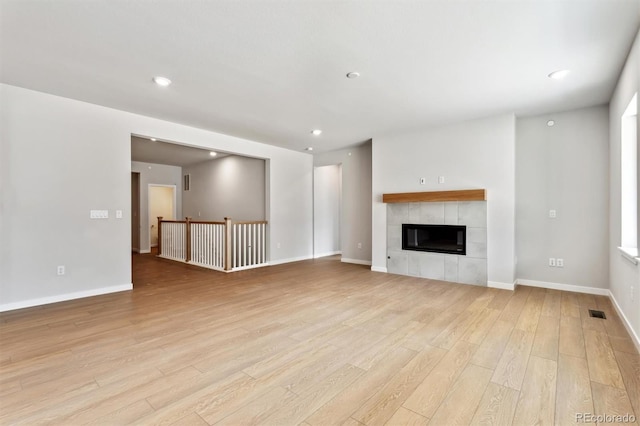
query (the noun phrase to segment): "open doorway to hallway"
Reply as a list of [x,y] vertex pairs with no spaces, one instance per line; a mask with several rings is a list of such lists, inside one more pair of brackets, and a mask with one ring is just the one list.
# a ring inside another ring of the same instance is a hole
[[150,227],[149,232],[149,247],[153,248],[158,246],[158,217],[161,217],[165,220],[176,220],[176,185],[148,184],[148,211],[149,215],[148,222]]
[[132,172],[131,175],[131,251],[135,253],[140,253],[140,173],[136,172]]
[[341,220],[342,178],[342,164],[314,167],[313,212],[314,212],[313,221],[314,225],[313,240],[314,258],[342,254],[341,241],[341,228],[340,224]]

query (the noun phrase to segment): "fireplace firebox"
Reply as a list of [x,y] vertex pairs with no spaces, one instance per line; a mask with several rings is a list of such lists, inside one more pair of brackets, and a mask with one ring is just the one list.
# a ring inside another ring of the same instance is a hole
[[466,255],[466,226],[448,225],[405,224],[402,224],[402,250],[408,250]]

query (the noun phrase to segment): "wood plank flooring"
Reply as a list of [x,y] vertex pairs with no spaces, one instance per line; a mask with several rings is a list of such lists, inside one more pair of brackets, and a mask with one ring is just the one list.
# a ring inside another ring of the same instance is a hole
[[[576,424],[576,413],[640,416],[640,357],[608,298],[519,286],[515,292],[371,272],[368,267],[341,263],[334,257],[226,274],[143,255],[134,255],[134,290],[0,314],[0,424],[205,425],[475,425]],[[607,320],[589,318],[588,308],[606,311]]]

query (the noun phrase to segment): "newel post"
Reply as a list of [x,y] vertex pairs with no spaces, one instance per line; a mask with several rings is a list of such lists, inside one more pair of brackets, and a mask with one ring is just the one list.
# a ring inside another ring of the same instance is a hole
[[225,224],[225,241],[224,245],[225,255],[225,263],[224,270],[229,272],[232,268],[232,222],[231,218],[226,217],[224,218]]
[[157,217],[158,221],[157,237],[158,237],[157,245],[158,251],[157,255],[160,256],[162,253],[162,248],[161,244],[162,238],[162,228],[161,224],[163,217],[161,216]]
[[193,218],[187,217],[185,218],[186,222],[186,257],[185,262],[190,262],[191,258],[191,219]]

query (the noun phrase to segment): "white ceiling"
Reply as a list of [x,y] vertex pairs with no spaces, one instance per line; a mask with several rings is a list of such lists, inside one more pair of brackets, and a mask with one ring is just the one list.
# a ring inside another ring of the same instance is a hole
[[132,161],[137,161],[158,164],[170,165],[184,167],[208,161],[219,159],[229,155],[221,152],[216,152],[216,156],[212,157],[209,150],[205,150],[172,143],[168,143],[160,141],[152,141],[146,138],[132,136],[131,141],[131,157]]
[[[15,85],[203,128],[297,150],[313,145],[316,153],[359,143],[379,135],[504,113],[532,115],[604,103],[608,101],[640,23],[640,0],[405,0],[369,1],[305,0],[163,1],[121,0],[0,0],[0,81]],[[567,68],[573,71],[563,82],[546,78],[551,71]],[[160,89],[150,81],[157,74],[173,79],[171,87]],[[344,76],[348,71],[360,71],[361,77],[352,81]],[[314,127],[324,130],[318,138],[309,134]]]

